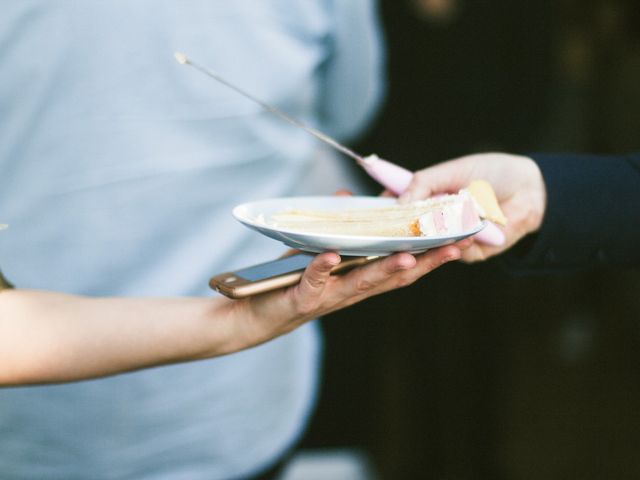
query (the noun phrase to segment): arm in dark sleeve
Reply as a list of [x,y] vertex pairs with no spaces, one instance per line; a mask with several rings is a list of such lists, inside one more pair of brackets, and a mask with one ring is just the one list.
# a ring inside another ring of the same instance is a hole
[[615,157],[607,157],[583,155],[549,155],[535,154],[530,156],[540,166],[547,190],[547,206],[542,225],[538,232],[525,238],[503,257],[509,269],[519,272],[553,272],[605,266],[640,266],[640,154]]

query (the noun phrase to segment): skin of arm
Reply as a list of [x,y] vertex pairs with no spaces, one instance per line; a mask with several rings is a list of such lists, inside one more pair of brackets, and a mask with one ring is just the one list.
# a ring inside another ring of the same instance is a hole
[[481,261],[503,252],[510,248],[525,236],[538,230],[541,226],[546,208],[546,188],[542,174],[537,164],[530,157],[500,153],[485,153],[471,155],[440,163],[416,172],[408,188],[400,198],[401,203],[427,198],[433,195],[445,193],[455,193],[469,184],[472,180],[481,179],[488,181],[492,185],[499,203],[508,221],[504,229],[506,240],[502,246],[490,246],[476,242],[462,253],[462,260],[468,262]]
[[8,386],[66,382],[105,376],[148,367],[215,357],[252,347],[289,332],[309,320],[356,303],[374,295],[408,285],[444,263],[460,258],[461,249],[469,245],[469,240],[439,248],[417,256],[406,253],[395,254],[354,270],[342,276],[330,276],[330,269],[341,260],[336,253],[321,253],[310,263],[298,285],[242,300],[231,300],[224,297],[206,298],[94,298],[31,290],[1,290],[0,295],[0,386]]

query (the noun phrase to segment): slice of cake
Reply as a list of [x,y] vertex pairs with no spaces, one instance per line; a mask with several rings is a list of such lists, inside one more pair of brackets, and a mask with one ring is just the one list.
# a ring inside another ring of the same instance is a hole
[[492,189],[488,182],[476,181],[456,194],[445,195],[406,204],[396,204],[388,207],[341,210],[290,210],[276,213],[271,216],[267,223],[279,229],[324,234],[373,236],[451,236],[477,229],[483,217],[502,224],[507,221],[500,209]]

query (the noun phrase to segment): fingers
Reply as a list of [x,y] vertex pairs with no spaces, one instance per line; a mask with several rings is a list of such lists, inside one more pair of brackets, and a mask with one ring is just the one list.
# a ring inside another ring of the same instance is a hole
[[400,274],[415,267],[417,260],[413,255],[406,253],[400,253],[377,260],[370,264],[355,269],[337,278],[333,286],[336,295],[335,302],[330,311],[336,310],[351,305],[371,296],[393,288],[385,286]]
[[317,256],[308,266],[299,284],[290,290],[295,307],[296,314],[301,320],[324,314],[351,305],[371,296],[409,285],[447,262],[461,258],[461,249],[472,245],[472,240],[466,239],[455,244],[437,248],[416,256],[405,252],[394,254],[353,270],[344,275],[331,276],[331,271],[340,261],[339,255],[332,253],[324,253]]
[[[461,257],[461,249],[458,244],[454,244],[427,251],[417,257],[417,265],[411,272],[415,279],[416,280],[422,276],[449,262],[457,260]],[[464,241],[460,242],[464,245]]]
[[497,246],[483,243],[477,243],[473,239],[471,245],[463,249],[461,257],[461,260],[466,263],[473,263],[486,260],[507,250],[513,244],[514,240],[507,238],[507,241],[501,245]]
[[348,283],[342,290],[345,296],[351,296],[358,297],[368,294],[387,282],[399,273],[407,271],[415,267],[417,263],[416,259],[413,255],[406,253],[398,253],[378,260],[371,265],[359,268],[349,273],[345,278]]
[[463,251],[461,256],[461,260],[466,263],[473,263],[485,260],[491,256],[491,253],[487,251],[487,246],[475,243]]
[[257,344],[288,332],[311,319],[351,305],[372,296],[408,285],[447,262],[460,258],[460,246],[464,246],[464,241],[459,244],[438,248],[417,256],[406,253],[398,253],[375,261],[362,267],[358,267],[344,275],[331,275],[331,271],[341,261],[338,254],[329,252],[317,255],[307,267],[299,283],[286,289],[270,292],[233,303],[236,309],[241,309],[240,318],[246,319],[239,329],[239,338],[250,338],[249,344]]
[[461,249],[456,245],[449,245],[430,250],[415,257],[416,262],[414,266],[402,272],[395,274],[384,286],[384,291],[391,289],[407,286],[446,263],[459,259],[461,255]]
[[371,264],[357,269],[344,276],[340,290],[343,299],[340,307],[352,304],[371,296],[412,284],[418,279],[447,262],[460,258],[460,249],[456,244],[432,250],[416,257],[407,253],[399,253],[386,257]]
[[468,158],[462,158],[432,166],[415,173],[409,185],[406,190],[399,198],[399,203],[407,203],[413,201],[430,197],[437,194],[446,193],[455,193],[467,185],[472,174],[475,162]]
[[319,304],[331,274],[331,270],[340,263],[340,256],[335,253],[327,252],[316,256],[313,260],[307,267],[299,283],[294,289],[294,299],[301,314],[311,313]]

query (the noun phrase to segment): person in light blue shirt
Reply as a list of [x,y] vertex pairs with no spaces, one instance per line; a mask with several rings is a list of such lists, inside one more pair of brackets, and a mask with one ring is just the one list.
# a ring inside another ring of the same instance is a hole
[[[199,0],[109,2],[57,0],[11,0],[3,3],[0,33],[0,219],[12,225],[11,233],[0,236],[0,265],[11,281],[22,287],[87,295],[158,296],[209,295],[207,281],[211,274],[271,259],[283,252],[282,246],[238,225],[228,212],[238,202],[301,193],[331,193],[346,177],[332,169],[332,156],[322,152],[315,140],[212,81],[175,63],[173,52],[184,51],[261,98],[343,140],[354,136],[365,126],[379,103],[381,58],[375,6],[371,1]],[[248,478],[273,464],[299,438],[314,404],[321,348],[317,325],[309,324],[268,344],[226,357],[77,384],[5,390],[0,394],[0,471],[3,479],[211,479]]]

